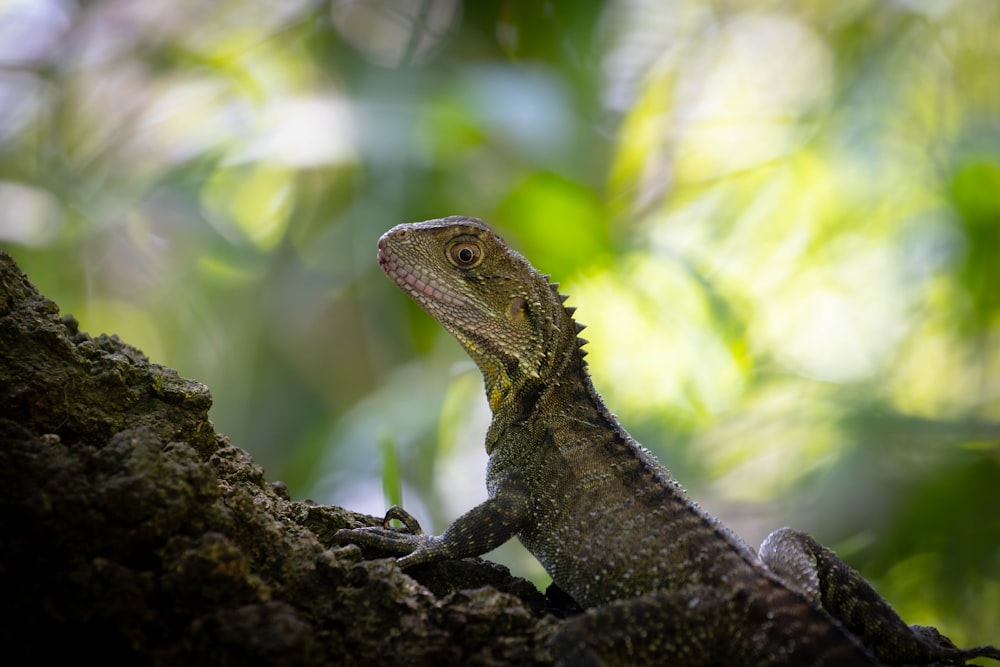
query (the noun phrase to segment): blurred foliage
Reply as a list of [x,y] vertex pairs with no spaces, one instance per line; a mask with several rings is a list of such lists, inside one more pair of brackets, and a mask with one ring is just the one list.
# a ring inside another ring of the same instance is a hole
[[[959,643],[995,641],[1000,621],[1000,130],[1000,5],[993,0],[649,2],[393,0],[341,1],[0,0],[0,241],[38,285],[93,333],[116,332],[160,362],[212,387],[215,424],[300,496],[380,514],[392,495],[438,530],[484,496],[482,436],[489,418],[478,375],[453,341],[380,275],[373,258],[377,237],[395,223],[463,213],[485,218],[540,268],[560,279],[587,325],[594,382],[628,428],[663,459],[699,500],[753,542],[783,523],[809,530],[861,568],[912,622],[938,624]],[[513,547],[497,555],[530,575],[538,568]]]

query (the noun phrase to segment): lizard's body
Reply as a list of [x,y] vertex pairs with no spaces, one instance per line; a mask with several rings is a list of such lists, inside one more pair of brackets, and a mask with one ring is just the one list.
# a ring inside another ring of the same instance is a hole
[[569,621],[554,639],[553,648],[561,663],[796,665],[959,664],[979,654],[1000,660],[1000,650],[989,647],[959,651],[932,629],[908,627],[858,574],[806,535],[785,529],[770,535],[757,556],[727,528],[688,499],[672,475],[628,435],[605,406],[589,380],[577,325],[557,288],[479,220],[455,217],[394,227],[379,241],[379,262],[385,272],[458,339],[483,372],[493,417],[487,436],[489,499],[458,519],[440,536],[423,535],[413,517],[395,507],[386,516],[403,520],[410,532],[378,528],[339,531],[334,542],[368,544],[402,555],[400,566],[483,554],[516,535],[552,576],[554,582],[590,611]]

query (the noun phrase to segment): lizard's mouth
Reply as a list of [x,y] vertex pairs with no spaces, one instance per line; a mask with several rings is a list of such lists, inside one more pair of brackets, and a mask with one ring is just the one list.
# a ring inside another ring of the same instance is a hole
[[386,248],[386,239],[384,235],[379,238],[377,246],[377,261],[379,266],[385,273],[390,274],[386,267],[387,267],[388,260]]
[[432,276],[422,272],[400,258],[392,249],[386,238],[386,234],[379,239],[377,257],[380,268],[402,289],[421,305],[428,308],[444,304],[467,307],[471,305],[466,299],[444,289]]

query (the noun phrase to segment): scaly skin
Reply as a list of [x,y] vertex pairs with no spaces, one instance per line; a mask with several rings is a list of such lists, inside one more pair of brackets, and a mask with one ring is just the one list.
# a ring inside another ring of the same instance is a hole
[[[439,560],[481,555],[515,536],[539,559],[555,583],[589,611],[568,621],[552,641],[558,664],[795,665],[964,664],[968,658],[984,656],[1000,660],[1000,650],[990,647],[960,650],[931,628],[909,628],[859,574],[807,535],[783,528],[768,537],[757,556],[723,525],[688,499],[675,479],[617,423],[591,384],[572,311],[552,283],[476,218],[452,217],[394,227],[379,240],[378,262],[385,272],[458,340],[482,371],[493,419],[486,437],[488,500],[460,517],[439,536],[424,535],[414,518],[397,506],[388,511],[384,527],[338,531],[334,544],[366,544],[398,555],[401,568]],[[389,519],[402,519],[406,531],[388,529]]]

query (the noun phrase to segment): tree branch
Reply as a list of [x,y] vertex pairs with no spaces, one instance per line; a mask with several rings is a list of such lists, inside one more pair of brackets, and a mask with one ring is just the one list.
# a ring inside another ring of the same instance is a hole
[[529,665],[550,662],[544,645],[565,609],[498,565],[472,559],[420,567],[403,574],[391,559],[363,560],[359,547],[325,548],[336,529],[377,524],[378,519],[335,507],[290,500],[283,484],[266,482],[262,468],[215,430],[207,417],[212,398],[207,387],[154,363],[115,336],[90,337],[35,288],[7,254],[0,252],[0,596],[13,616],[3,624],[3,642],[9,652],[21,648],[42,661],[94,653],[109,663],[316,665],[340,664]]

